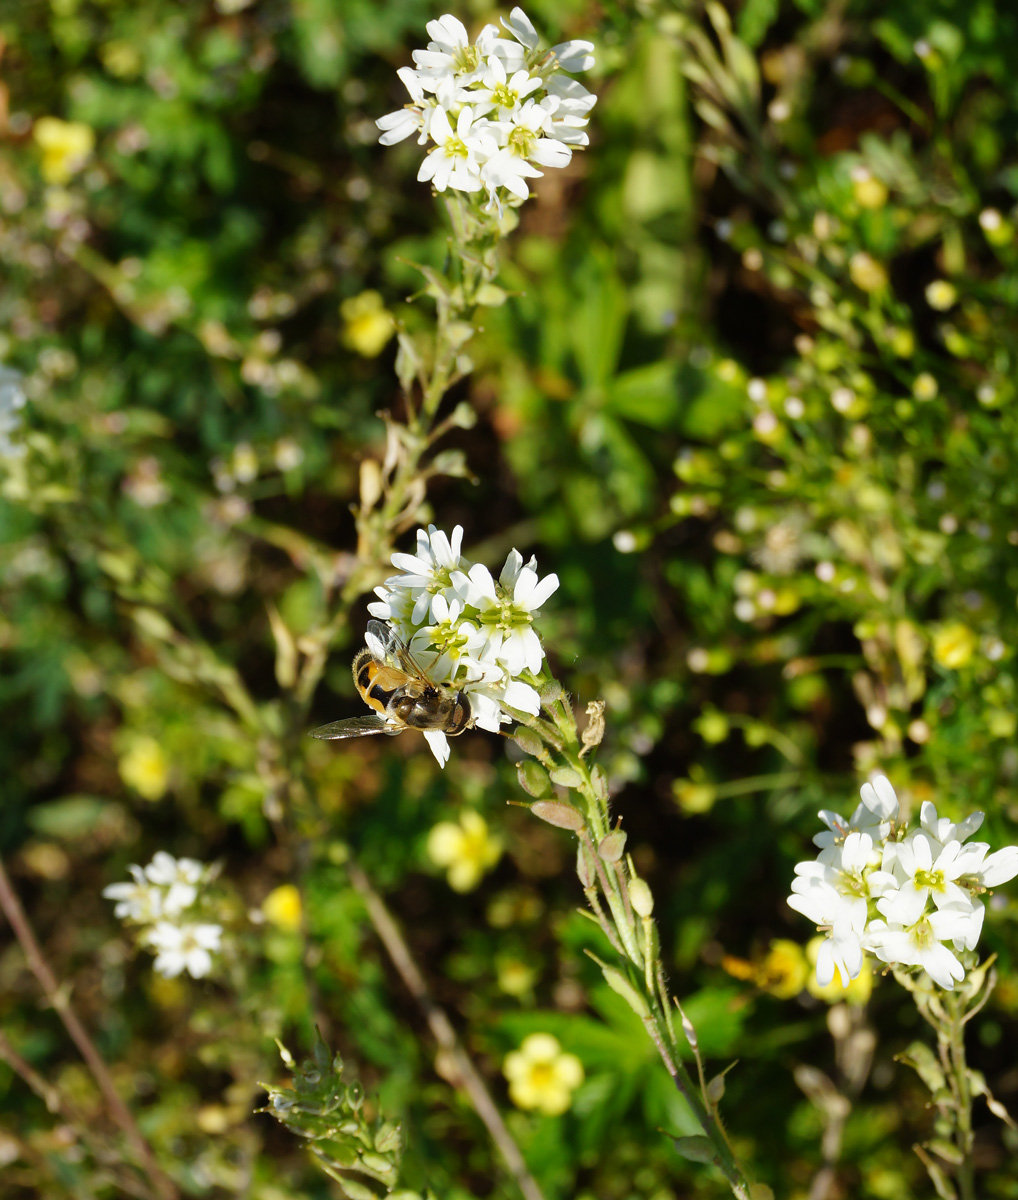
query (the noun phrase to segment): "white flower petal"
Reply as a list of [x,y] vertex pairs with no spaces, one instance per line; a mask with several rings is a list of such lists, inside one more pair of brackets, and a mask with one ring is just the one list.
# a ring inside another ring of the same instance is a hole
[[438,731],[424,731],[424,737],[433,753],[440,767],[444,768],[451,755],[451,750],[445,733]]

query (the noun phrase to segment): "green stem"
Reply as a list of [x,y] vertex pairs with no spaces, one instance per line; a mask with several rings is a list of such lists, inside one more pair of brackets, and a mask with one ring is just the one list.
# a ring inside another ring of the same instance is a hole
[[695,1116],[715,1151],[714,1165],[722,1172],[737,1200],[749,1200],[749,1185],[719,1121],[679,1060],[679,1045],[668,1005],[663,966],[659,957],[655,956],[649,921],[643,931],[645,954],[629,899],[624,866],[617,862],[614,871],[606,871],[596,848],[610,829],[610,812],[594,783],[586,759],[581,757],[575,743],[563,744],[563,735],[568,736],[561,715],[552,711],[558,730],[547,722],[524,714],[511,714],[537,733],[562,756],[579,778],[576,789],[586,801],[588,827],[576,835],[587,846],[612,917],[616,938],[605,924],[603,910],[592,905],[612,943],[639,971],[639,984],[651,1014],[641,1019],[677,1089]]
[[949,1017],[946,1033],[948,1040],[951,1070],[951,1087],[955,1102],[955,1140],[961,1159],[956,1171],[961,1200],[976,1200],[973,1157],[972,1098],[964,1044],[964,1003],[955,994],[946,994],[945,1007]]

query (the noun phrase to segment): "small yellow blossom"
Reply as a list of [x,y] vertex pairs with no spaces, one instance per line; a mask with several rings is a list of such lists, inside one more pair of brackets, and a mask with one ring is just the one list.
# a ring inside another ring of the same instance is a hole
[[716,790],[711,784],[691,779],[678,779],[673,782],[672,789],[674,797],[682,811],[688,814],[694,814],[708,812],[713,807],[716,797]]
[[806,980],[806,988],[810,995],[832,1004],[845,1002],[851,1004],[861,1006],[866,1004],[872,992],[873,986],[873,972],[871,959],[865,955],[860,973],[856,978],[850,981],[847,987],[843,987],[840,972],[835,965],[833,980],[825,986],[821,986],[816,979],[815,966],[820,948],[825,939],[822,935],[812,939],[806,946],[806,957],[811,967]]
[[523,1109],[536,1109],[549,1116],[561,1115],[571,1106],[573,1091],[582,1083],[584,1076],[582,1064],[576,1056],[562,1051],[556,1038],[546,1033],[534,1033],[525,1038],[519,1049],[509,1053],[504,1060],[503,1072],[509,1083],[509,1094],[514,1104]]
[[283,884],[270,892],[262,903],[261,911],[268,922],[287,932],[294,932],[300,929],[302,916],[302,906],[300,893],[297,887],[291,884]]
[[54,117],[44,116],[35,121],[33,132],[34,139],[42,151],[42,174],[47,183],[59,185],[66,183],[82,168],[94,150],[95,133],[88,125],[77,122],[66,122]]
[[772,941],[767,953],[763,958],[750,961],[732,956],[724,956],[721,965],[726,972],[736,978],[752,983],[761,990],[781,999],[792,999],[806,987],[811,968],[804,951],[798,943],[790,940],[777,939]]
[[496,864],[502,853],[502,842],[490,834],[487,823],[480,814],[471,810],[462,812],[459,822],[439,822],[429,833],[427,844],[428,855],[437,866],[448,869],[448,883],[457,892],[468,892],[477,887],[485,872]]
[[343,301],[340,307],[340,314],[344,322],[343,343],[364,357],[370,358],[378,356],[396,331],[392,315],[386,310],[382,297],[377,291],[368,290]]
[[953,307],[957,300],[957,291],[953,284],[945,280],[936,280],[928,285],[925,291],[926,300],[931,307],[938,311],[945,311]]
[[853,255],[849,263],[849,272],[852,282],[863,291],[870,293],[881,291],[888,285],[888,275],[886,269],[872,256],[865,252],[860,252]]
[[122,780],[147,800],[157,801],[166,793],[169,780],[169,761],[160,743],[150,736],[139,735],[132,738],[125,751],[120,757],[118,767]]
[[873,210],[880,209],[886,204],[888,197],[888,189],[883,182],[872,175],[867,167],[861,165],[852,170],[852,189],[854,198],[861,208]]
[[917,400],[926,401],[934,399],[938,393],[938,384],[933,375],[927,372],[922,372],[915,379],[913,385],[913,394]]
[[960,669],[969,663],[978,645],[978,638],[972,629],[960,622],[954,622],[943,626],[933,637],[933,656],[937,663],[950,669]]
[[497,961],[497,980],[500,990],[508,995],[516,997],[526,997],[531,993],[537,978],[537,970],[517,958],[505,958]]
[[140,50],[128,39],[115,39],[101,46],[99,52],[100,58],[107,72],[118,78],[135,78],[141,73],[143,64]]

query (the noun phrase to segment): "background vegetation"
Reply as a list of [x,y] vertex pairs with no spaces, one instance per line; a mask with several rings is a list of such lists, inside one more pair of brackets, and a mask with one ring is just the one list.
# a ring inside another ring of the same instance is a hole
[[[262,1114],[259,1081],[284,1079],[272,1037],[307,1051],[316,1022],[381,1109],[406,1123],[405,1184],[450,1200],[514,1194],[470,1105],[437,1071],[429,1033],[377,943],[343,864],[351,850],[388,899],[432,985],[509,1114],[509,1124],[547,1196],[603,1200],[723,1195],[723,1187],[671,1147],[688,1120],[639,1023],[584,954],[600,936],[581,916],[567,839],[520,810],[516,771],[500,738],[468,733],[443,774],[416,737],[284,748],[263,733],[285,721],[288,671],[272,622],[299,640],[321,629],[340,597],[370,588],[355,559],[359,461],[383,451],[382,410],[402,410],[385,311],[408,321],[415,262],[442,264],[445,218],[415,177],[418,146],[379,149],[374,118],[404,102],[395,73],[443,6],[420,0],[24,0],[0,3],[0,361],[23,374],[28,402],[0,458],[0,845],[46,950],[151,1142],[187,1196],[335,1196],[297,1140]],[[479,418],[442,444],[463,453],[429,487],[411,521],[465,526],[469,557],[496,567],[513,544],[563,580],[541,624],[553,664],[579,704],[604,697],[609,727],[601,752],[639,871],[653,887],[671,976],[717,1069],[733,1061],[724,1108],[741,1154],[781,1195],[876,1197],[932,1194],[912,1145],[933,1131],[924,1087],[896,1057],[922,1031],[907,995],[878,978],[865,1010],[810,995],[793,950],[811,931],[783,899],[823,806],[849,811],[865,773],[882,768],[912,808],[928,797],[954,817],[980,807],[995,847],[1015,841],[1018,611],[1018,247],[1018,15],[1000,0],[749,0],[723,16],[676,4],[533,0],[526,10],[551,41],[588,36],[598,44],[591,150],[540,184],[506,250],[502,282],[513,293],[471,345],[476,371],[457,391]],[[159,849],[221,863],[243,913],[288,881],[301,889],[304,922],[253,925],[246,957],[228,979],[163,981],[115,920],[100,890]],[[3,1195],[108,1196],[119,1193],[73,1129],[1,1065]],[[21,1055],[100,1129],[103,1102],[12,943],[0,955],[0,1026]],[[999,956],[1001,984],[971,1032],[970,1059],[1006,1105],[1018,1091],[1018,906],[996,896],[982,945]],[[551,1032],[583,1062],[586,1079],[562,1117],[511,1111],[500,1069],[504,1055],[533,1031]],[[426,851],[429,830],[467,808],[482,812],[506,850],[476,891],[454,894]],[[364,599],[336,636],[309,725],[360,711],[347,666],[363,636]],[[1015,1137],[976,1105],[980,1196],[1016,1197]],[[320,806],[282,803],[298,758]],[[456,15],[476,26],[494,13],[471,0]],[[89,136],[39,124],[44,116],[88,126]]]

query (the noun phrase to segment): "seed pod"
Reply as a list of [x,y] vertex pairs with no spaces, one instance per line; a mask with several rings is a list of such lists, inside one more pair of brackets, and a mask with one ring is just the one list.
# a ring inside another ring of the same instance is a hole
[[596,872],[595,865],[587,845],[580,841],[577,850],[577,874],[582,886],[586,890],[594,886],[596,879]]
[[549,795],[551,791],[551,785],[547,772],[537,763],[531,760],[525,760],[517,764],[518,779],[523,790],[533,797],[538,798]]
[[710,1164],[715,1162],[717,1158],[717,1151],[708,1137],[700,1135],[674,1138],[673,1142],[679,1155],[688,1160],[705,1164]]
[[605,862],[616,863],[620,861],[623,855],[627,838],[627,834],[620,829],[617,829],[602,839],[598,846],[599,857]]
[[523,752],[535,758],[540,756],[543,751],[544,745],[538,734],[528,727],[520,724],[513,732],[513,739]]
[[585,821],[583,815],[570,805],[554,801],[539,801],[530,807],[531,813],[546,822],[557,827],[571,830],[577,832],[584,828]]
[[601,964],[604,977],[611,989],[624,998],[636,1014],[642,1019],[648,1019],[650,1015],[649,1007],[644,997],[629,981],[621,972],[614,968]]
[[556,769],[551,772],[551,781],[556,785],[571,789],[577,789],[582,782],[580,774],[572,768],[565,767]]

